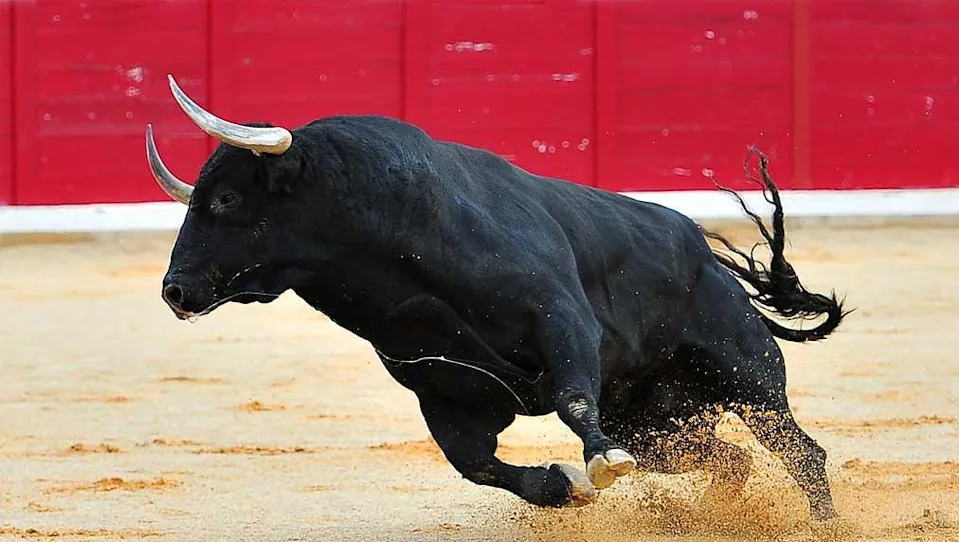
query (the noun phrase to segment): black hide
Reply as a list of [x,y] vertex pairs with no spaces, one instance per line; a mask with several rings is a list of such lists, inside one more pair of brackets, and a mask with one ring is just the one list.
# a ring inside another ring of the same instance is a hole
[[[767,322],[786,330],[758,311],[755,302],[786,316],[829,314],[830,322],[815,333],[789,330],[789,340],[825,337],[842,318],[839,304],[820,295],[814,309],[789,311],[813,297],[780,264],[771,274],[750,258],[738,267],[731,257],[713,254],[697,224],[673,210],[611,193],[529,173],[488,152],[434,139],[412,125],[386,118],[366,116],[325,118],[293,131],[293,147],[282,156],[260,155],[222,145],[202,168],[165,280],[169,301],[181,318],[205,313],[226,301],[268,301],[288,288],[340,325],[370,342],[396,380],[417,394],[430,431],[454,467],[474,482],[505,488],[538,505],[560,506],[572,501],[576,487],[558,467],[515,467],[495,459],[496,436],[517,414],[540,415],[554,411],[583,440],[585,460],[619,447],[633,453],[641,469],[673,473],[700,467],[714,473],[714,481],[735,485],[743,472],[709,466],[740,454],[712,436],[716,408],[738,412],[766,446],[778,453],[808,496],[816,518],[834,516],[823,468],[825,453],[793,421],[786,401],[784,362]],[[736,277],[775,297],[751,299]],[[778,227],[770,237],[785,238],[777,194]],[[675,450],[691,450],[693,460],[684,463]],[[782,259],[782,243],[774,244],[774,259]]]

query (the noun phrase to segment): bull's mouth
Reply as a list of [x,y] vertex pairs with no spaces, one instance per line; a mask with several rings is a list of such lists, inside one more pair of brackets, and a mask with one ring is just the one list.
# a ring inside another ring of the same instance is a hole
[[309,279],[311,272],[300,267],[258,264],[254,264],[237,273],[223,284],[210,285],[201,293],[196,292],[189,303],[172,303],[167,299],[168,304],[178,319],[193,321],[212,312],[226,303],[268,303],[279,297],[283,292]]
[[243,304],[247,304],[255,302],[266,303],[279,296],[278,294],[263,292],[250,292],[240,292],[229,297],[229,302],[233,302]]
[[207,315],[226,303],[233,302],[244,304],[255,302],[264,303],[268,303],[280,296],[280,293],[274,293],[261,291],[246,290],[232,294],[221,296],[204,309],[195,312],[181,309],[173,306],[171,308],[178,319],[183,320],[195,321],[199,318]]
[[278,284],[271,284],[267,278],[262,265],[253,265],[239,272],[223,285],[214,285],[208,290],[206,295],[198,295],[199,299],[207,299],[199,302],[195,297],[190,307],[166,301],[178,319],[193,321],[212,312],[224,304],[232,302],[246,304],[254,302],[267,303],[277,298],[286,288]]

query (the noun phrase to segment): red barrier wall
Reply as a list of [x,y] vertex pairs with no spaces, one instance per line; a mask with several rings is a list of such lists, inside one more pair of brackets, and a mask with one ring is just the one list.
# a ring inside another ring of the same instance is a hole
[[710,175],[730,186],[738,186],[747,144],[757,144],[773,159],[778,177],[787,182],[792,169],[792,3],[777,0],[716,0],[708,2],[677,2],[669,0],[653,0],[645,2],[602,3],[599,33],[604,41],[599,47],[602,97],[599,101],[603,186],[618,190],[711,189]]
[[429,2],[425,0],[412,0],[407,4],[406,33],[406,117],[438,137],[492,150],[534,172],[594,184],[594,52],[595,30],[592,4],[567,0],[517,1]]
[[709,176],[736,187],[746,146],[756,143],[774,158],[774,173],[783,186],[795,188],[850,188],[959,186],[959,171],[951,153],[959,132],[959,6],[954,0],[741,0],[619,2],[571,0],[470,0],[465,2],[294,0],[42,0],[12,3],[0,1],[0,201],[24,204],[161,200],[143,161],[143,125],[153,122],[164,159],[179,176],[192,179],[214,142],[189,123],[169,96],[164,75],[171,71],[194,98],[220,115],[240,121],[265,120],[289,126],[332,114],[371,113],[401,117],[422,126],[435,136],[493,150],[529,170],[615,190],[709,189]]
[[954,0],[883,0],[850,2],[846,0],[817,0],[809,2],[808,13],[810,32],[810,138],[812,154],[810,178],[827,180],[833,185],[852,188],[880,188],[915,185],[926,186],[959,186],[959,162],[954,158],[959,130],[959,3]]
[[135,201],[163,199],[162,193],[146,181],[141,157],[144,153],[143,133],[146,122],[154,122],[166,160],[187,179],[197,171],[206,154],[206,138],[187,120],[170,99],[164,74],[175,72],[186,91],[205,103],[207,80],[207,10],[204,2],[156,2],[151,0],[89,1],[43,1],[14,4],[14,80],[16,87],[16,163],[15,202],[24,204]]
[[13,168],[12,149],[13,141],[12,134],[13,130],[12,123],[12,43],[13,37],[12,14],[12,6],[8,3],[0,2],[0,205],[10,203],[13,197]]
[[212,97],[208,103],[218,115],[243,121],[266,121],[287,126],[298,126],[320,117],[338,114],[374,114],[402,117],[402,0],[381,0],[373,2],[352,2],[340,0],[302,0],[279,2],[272,0],[218,0],[210,3],[211,24],[210,33]]

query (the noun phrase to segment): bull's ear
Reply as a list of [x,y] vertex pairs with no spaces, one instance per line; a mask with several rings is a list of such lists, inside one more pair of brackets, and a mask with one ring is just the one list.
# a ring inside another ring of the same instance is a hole
[[264,172],[263,176],[269,192],[276,194],[292,194],[299,180],[303,175],[303,163],[302,156],[298,149],[292,148],[288,152],[277,156],[264,155],[260,158],[264,164]]

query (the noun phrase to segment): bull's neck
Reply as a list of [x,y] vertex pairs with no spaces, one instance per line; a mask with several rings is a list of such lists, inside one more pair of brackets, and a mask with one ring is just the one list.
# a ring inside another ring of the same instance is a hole
[[421,261],[405,247],[375,243],[350,245],[341,245],[340,249],[330,253],[331,257],[311,262],[309,280],[294,287],[294,292],[315,309],[330,317],[336,323],[363,338],[376,344],[377,331],[385,327],[391,310],[404,301],[425,291],[421,281],[422,274],[417,266]]

